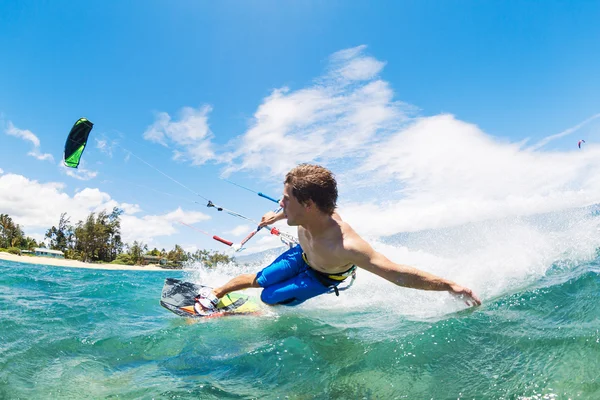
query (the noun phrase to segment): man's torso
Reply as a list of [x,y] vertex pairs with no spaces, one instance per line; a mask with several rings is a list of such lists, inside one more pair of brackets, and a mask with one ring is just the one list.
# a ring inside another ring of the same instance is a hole
[[301,226],[298,227],[298,234],[300,245],[305,253],[309,264],[312,268],[318,271],[331,274],[335,274],[345,272],[352,267],[352,263],[344,257],[344,242],[353,238],[356,234],[348,224],[344,223],[338,215],[334,214],[333,220],[337,223],[323,235],[313,238],[309,232]]

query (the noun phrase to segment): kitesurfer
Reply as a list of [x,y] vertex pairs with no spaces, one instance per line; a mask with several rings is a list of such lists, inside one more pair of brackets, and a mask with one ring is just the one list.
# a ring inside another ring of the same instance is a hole
[[198,313],[208,314],[215,311],[220,298],[230,292],[252,287],[263,288],[260,300],[271,305],[281,304],[292,305],[299,304],[313,297],[335,290],[340,283],[354,274],[357,266],[400,286],[424,290],[445,291],[461,299],[469,306],[480,305],[481,301],[473,291],[454,282],[410,266],[395,263],[376,251],[345,222],[335,210],[338,196],[336,179],[329,170],[318,165],[302,164],[289,171],[284,182],[283,199],[279,202],[283,210],[278,213],[270,212],[263,216],[260,226],[266,226],[283,219],[291,226],[298,226],[299,244],[280,255],[274,262],[256,274],[245,274],[234,278],[222,286],[212,290],[208,289],[198,295],[195,309]]

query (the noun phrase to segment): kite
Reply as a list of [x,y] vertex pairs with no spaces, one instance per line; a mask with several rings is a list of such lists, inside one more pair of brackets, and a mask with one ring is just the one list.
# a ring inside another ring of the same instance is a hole
[[584,144],[585,142],[585,140],[581,139],[583,140],[579,140],[578,143],[578,147],[581,148],[583,142]]
[[88,137],[93,127],[93,123],[85,118],[79,118],[74,125],[71,130],[65,144],[64,155],[64,165],[71,168],[77,168],[86,145]]

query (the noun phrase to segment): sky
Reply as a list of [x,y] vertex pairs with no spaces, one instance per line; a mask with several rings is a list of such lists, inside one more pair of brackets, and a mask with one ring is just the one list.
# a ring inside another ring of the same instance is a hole
[[[65,211],[74,223],[95,212],[121,207],[123,240],[169,249],[176,243],[191,251],[204,248],[223,251],[228,248],[209,237],[214,234],[237,243],[256,227],[252,223],[206,207],[206,199],[255,220],[278,206],[225,180],[279,199],[285,172],[300,162],[318,163],[332,169],[339,180],[339,212],[365,238],[455,226],[471,222],[578,207],[600,202],[600,73],[600,3],[589,1],[473,2],[465,1],[313,1],[291,2],[265,1],[92,1],[5,1],[0,4],[0,213],[8,213],[31,236],[39,240]],[[64,142],[74,122],[84,116],[95,124],[78,170],[62,166]],[[247,253],[278,246],[277,238],[262,232],[248,243]],[[292,234],[296,231],[282,222],[278,227]]]

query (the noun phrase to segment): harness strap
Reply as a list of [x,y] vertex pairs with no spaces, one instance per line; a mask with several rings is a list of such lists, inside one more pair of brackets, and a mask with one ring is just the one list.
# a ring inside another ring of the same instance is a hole
[[[350,269],[341,273],[334,274],[330,274],[324,273],[313,268],[308,262],[306,254],[303,251],[302,256],[303,260],[314,274],[315,277],[320,283],[329,288],[339,297],[339,291],[347,290],[352,286],[356,278],[356,265],[352,265]],[[342,288],[338,288],[337,286],[350,276],[353,277],[347,287]],[[334,284],[330,281],[338,281],[338,284]]]

